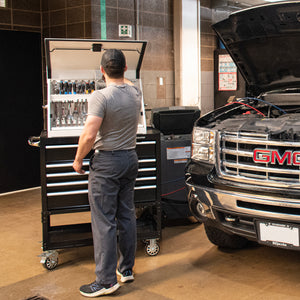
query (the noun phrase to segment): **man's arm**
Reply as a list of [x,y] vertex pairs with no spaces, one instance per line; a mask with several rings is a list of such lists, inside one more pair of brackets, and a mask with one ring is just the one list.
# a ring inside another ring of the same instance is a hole
[[85,172],[82,168],[83,160],[85,156],[89,153],[93,146],[97,133],[99,130],[103,120],[103,118],[98,117],[89,115],[86,120],[86,122],[82,133],[80,136],[78,144],[78,148],[76,154],[75,159],[73,163],[73,168],[76,172],[80,174],[84,174]]

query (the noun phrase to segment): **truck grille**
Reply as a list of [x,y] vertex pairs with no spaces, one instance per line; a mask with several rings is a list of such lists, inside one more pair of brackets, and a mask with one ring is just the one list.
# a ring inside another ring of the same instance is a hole
[[[268,134],[260,134],[233,132],[224,132],[219,135],[218,164],[218,168],[219,174],[222,178],[241,182],[259,185],[295,188],[300,189],[300,168],[299,163],[300,157],[297,153],[300,149],[300,142],[278,141],[269,139]],[[254,149],[262,150],[262,155],[259,163],[254,161]],[[265,159],[274,160],[270,162],[261,162]],[[271,158],[274,154],[278,155],[274,159]]]

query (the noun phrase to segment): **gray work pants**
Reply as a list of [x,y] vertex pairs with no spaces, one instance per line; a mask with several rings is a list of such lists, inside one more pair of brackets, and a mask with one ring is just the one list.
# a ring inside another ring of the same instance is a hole
[[134,264],[136,245],[136,221],[134,201],[134,187],[138,169],[138,158],[135,150],[121,150],[119,151],[101,151],[92,156],[90,162],[89,187],[89,200],[91,211],[91,218],[96,268],[96,281],[101,284],[109,284],[117,282],[116,271],[119,251],[119,270],[123,272],[128,269],[132,269]]

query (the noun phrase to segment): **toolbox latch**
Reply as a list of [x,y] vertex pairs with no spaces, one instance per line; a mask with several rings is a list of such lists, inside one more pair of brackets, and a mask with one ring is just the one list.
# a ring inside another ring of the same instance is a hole
[[102,50],[102,44],[98,44],[94,43],[93,45],[92,43],[92,51],[95,52],[101,52]]

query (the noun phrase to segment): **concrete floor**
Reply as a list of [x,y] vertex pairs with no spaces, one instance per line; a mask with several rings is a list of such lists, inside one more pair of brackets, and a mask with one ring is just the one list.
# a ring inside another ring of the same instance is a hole
[[[237,251],[224,251],[209,243],[204,232],[203,225],[190,222],[179,221],[177,226],[169,226],[163,229],[163,237],[160,243],[161,250],[157,257],[150,257],[145,253],[143,244],[139,243],[136,259],[136,264],[134,270],[136,279],[133,283],[125,284],[113,295],[104,297],[110,299],[153,299],[157,300],[176,299],[277,299],[300,299],[300,252],[291,251],[254,245],[246,249]],[[45,270],[39,262],[38,255],[42,252],[40,243],[41,239],[41,212],[40,189],[8,195],[0,196],[0,300],[22,300],[37,296],[51,300],[84,299],[78,292],[79,286],[94,281],[94,272],[93,251],[92,247],[76,248],[60,251],[58,267],[52,271]]]

